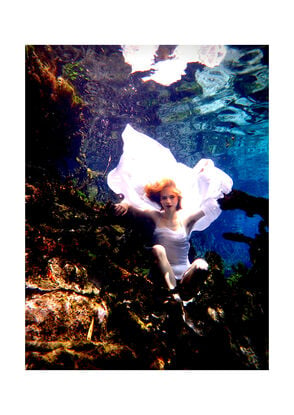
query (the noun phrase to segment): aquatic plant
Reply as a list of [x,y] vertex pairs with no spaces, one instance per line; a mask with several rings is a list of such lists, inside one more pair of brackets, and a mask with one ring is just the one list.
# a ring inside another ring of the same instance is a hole
[[232,287],[233,287],[239,284],[241,279],[247,275],[248,274],[248,270],[246,266],[244,264],[240,263],[232,267],[232,272],[230,276],[226,279],[226,282]]
[[63,75],[64,77],[74,82],[77,78],[81,78],[85,80],[90,80],[89,75],[88,77],[87,72],[83,65],[79,62],[75,62],[71,63],[67,63],[62,67]]

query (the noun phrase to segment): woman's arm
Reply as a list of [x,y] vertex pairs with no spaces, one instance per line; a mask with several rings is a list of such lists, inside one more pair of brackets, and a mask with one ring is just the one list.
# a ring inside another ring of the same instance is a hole
[[201,210],[200,210],[197,212],[189,215],[183,219],[183,224],[186,229],[187,234],[189,234],[195,223],[204,216],[205,216],[205,213]]
[[147,218],[152,219],[155,223],[156,221],[156,217],[158,213],[156,210],[145,210],[136,208],[132,206],[125,202],[120,202],[122,203],[116,204],[114,206],[114,211],[115,215],[120,216],[122,216],[129,212],[135,216],[139,218]]
[[210,198],[206,200],[205,200],[200,207],[200,210],[195,213],[186,216],[183,220],[183,222],[186,228],[188,234],[189,233],[190,233],[192,228],[198,220],[205,216],[212,217],[216,218],[219,214],[220,210],[217,200],[213,199],[214,198]]

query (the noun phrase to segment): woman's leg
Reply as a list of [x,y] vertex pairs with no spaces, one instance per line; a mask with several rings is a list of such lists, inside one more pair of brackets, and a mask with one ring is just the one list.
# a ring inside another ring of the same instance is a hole
[[191,296],[191,291],[194,290],[192,291],[199,289],[201,283],[207,278],[208,272],[208,263],[203,259],[199,258],[194,261],[193,262],[189,268],[184,274],[182,279],[180,282],[181,291],[184,290],[186,294],[190,293]]
[[155,262],[163,276],[167,285],[170,290],[176,288],[176,278],[167,258],[166,252],[165,248],[161,245],[157,244],[152,247],[152,253],[155,259]]
[[[177,282],[173,271],[167,258],[166,252],[165,248],[161,245],[158,244],[153,246],[152,250],[153,256],[154,254],[156,264],[164,277],[164,279],[169,290],[174,290],[177,286]],[[176,293],[172,293],[172,296],[175,301],[179,302],[183,301],[182,300],[180,296],[176,291]]]

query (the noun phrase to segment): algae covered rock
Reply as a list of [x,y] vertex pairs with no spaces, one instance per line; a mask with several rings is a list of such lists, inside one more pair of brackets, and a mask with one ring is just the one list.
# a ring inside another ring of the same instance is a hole
[[[191,292],[192,301],[187,301],[184,314],[180,304],[174,304],[168,300],[168,294],[159,275],[149,270],[151,260],[149,251],[143,248],[148,224],[134,223],[134,218],[127,216],[118,218],[113,215],[111,205],[105,206],[84,199],[69,184],[65,186],[57,180],[52,180],[49,185],[37,181],[28,185],[27,212],[26,301],[26,369],[141,369],[150,370],[199,369],[263,369],[267,367],[267,308],[260,273],[263,259],[259,250],[252,270],[239,266],[229,278],[225,278],[221,256],[213,252],[207,252],[206,259],[209,264],[209,271],[199,283],[195,292]],[[36,206],[42,206],[42,212],[33,216]],[[266,247],[261,244],[260,249],[265,251]]]

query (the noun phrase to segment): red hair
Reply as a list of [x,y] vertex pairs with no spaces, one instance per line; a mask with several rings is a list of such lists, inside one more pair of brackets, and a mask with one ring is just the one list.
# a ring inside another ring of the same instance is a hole
[[181,205],[182,195],[180,191],[176,186],[175,182],[172,179],[166,178],[163,179],[157,182],[151,184],[147,184],[144,189],[147,197],[152,201],[158,203],[161,207],[160,199],[160,195],[162,190],[167,187],[171,187],[173,190],[173,192],[178,198],[177,210],[182,209]]

